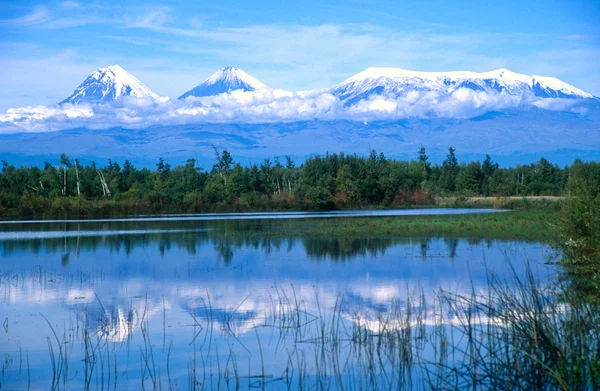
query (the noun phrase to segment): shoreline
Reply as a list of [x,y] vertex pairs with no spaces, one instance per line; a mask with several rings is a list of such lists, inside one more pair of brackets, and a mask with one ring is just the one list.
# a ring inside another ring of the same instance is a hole
[[503,209],[514,210],[519,209],[544,208],[560,204],[564,197],[530,196],[528,197],[436,197],[433,204],[393,204],[387,205],[335,204],[329,209],[313,209],[302,203],[278,202],[271,202],[265,207],[252,207],[242,204],[215,204],[208,208],[204,205],[167,204],[106,200],[89,200],[73,197],[60,198],[52,200],[40,198],[37,204],[28,207],[8,208],[0,209],[0,221],[13,220],[87,220],[117,218],[127,219],[142,216],[156,216],[200,214],[261,213],[290,213],[362,211],[400,210],[441,208],[448,209]]

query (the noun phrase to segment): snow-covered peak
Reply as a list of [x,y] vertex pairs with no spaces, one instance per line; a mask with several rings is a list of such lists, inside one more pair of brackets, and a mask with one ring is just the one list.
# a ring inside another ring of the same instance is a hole
[[269,88],[267,86],[241,69],[233,67],[226,67],[221,69],[212,75],[203,82],[189,91],[183,94],[179,99],[184,99],[190,96],[195,97],[212,96],[231,92],[235,90],[252,91]]
[[59,103],[61,104],[65,103],[78,104],[84,103],[95,104],[101,104],[113,102],[125,96],[140,98],[147,98],[156,99],[160,98],[138,79],[118,65],[117,64],[103,68],[100,68],[91,75],[85,79],[83,83],[79,85],[72,95]]
[[509,70],[505,68],[494,70],[487,72],[477,73],[473,73],[475,78],[479,77],[485,79],[497,79],[502,80],[506,82],[519,83],[523,83],[528,85],[532,85],[532,80],[531,76],[526,75],[517,73]]
[[531,97],[586,98],[594,97],[585,92],[555,78],[534,76],[516,73],[504,68],[480,73],[468,71],[434,72],[423,72],[394,68],[381,68],[371,67],[349,78],[331,89],[331,93],[337,96],[348,104],[352,104],[367,98],[372,95],[401,96],[411,91],[433,91],[443,95],[448,95],[461,88],[474,90],[479,92],[502,93],[526,99]]
[[223,81],[233,85],[237,82],[241,82],[255,90],[260,89],[267,88],[267,86],[258,80],[242,70],[238,68],[232,67],[225,67],[216,72],[208,78],[205,82],[207,84],[215,84],[219,82],[219,81]]

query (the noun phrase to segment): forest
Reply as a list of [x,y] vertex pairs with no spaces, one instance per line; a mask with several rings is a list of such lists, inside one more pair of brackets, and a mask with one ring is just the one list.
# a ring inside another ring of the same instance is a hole
[[160,158],[155,169],[137,168],[127,160],[120,164],[110,160],[103,167],[95,163],[83,165],[75,158],[62,154],[55,163],[48,162],[42,167],[16,167],[3,160],[0,176],[0,215],[21,217],[40,216],[104,216],[142,213],[277,210],[315,210],[361,208],[409,207],[413,205],[433,205],[435,197],[506,196],[560,196],[565,194],[570,174],[597,163],[585,163],[577,160],[570,166],[560,167],[543,158],[532,164],[501,168],[488,154],[483,162],[460,162],[455,149],[450,147],[443,164],[431,164],[424,148],[419,149],[412,160],[394,160],[372,150],[366,157],[354,154],[337,153],[313,156],[298,165],[288,156],[265,159],[259,164],[242,165],[227,151],[214,148],[214,166],[206,168],[200,167],[194,159],[189,159],[185,164],[174,167]]

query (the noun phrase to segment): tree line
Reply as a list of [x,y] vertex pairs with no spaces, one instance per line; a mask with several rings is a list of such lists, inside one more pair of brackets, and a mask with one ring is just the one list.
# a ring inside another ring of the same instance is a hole
[[566,190],[570,172],[576,167],[587,164],[576,160],[572,166],[559,167],[543,158],[532,164],[501,168],[488,154],[482,162],[459,163],[455,148],[449,148],[443,164],[431,164],[425,149],[421,148],[412,160],[394,160],[372,150],[367,156],[339,153],[312,156],[298,166],[290,156],[265,159],[259,164],[242,165],[227,151],[214,148],[215,164],[207,169],[200,168],[195,159],[190,159],[184,164],[173,167],[160,158],[155,169],[137,168],[127,160],[120,164],[110,160],[103,167],[93,163],[84,166],[75,158],[62,154],[57,164],[45,163],[44,167],[16,167],[3,160],[0,176],[0,209],[25,215],[40,214],[39,211],[60,209],[67,213],[74,204],[82,210],[86,202],[118,211],[117,204],[125,210],[156,212],[165,211],[195,212],[225,210],[315,209],[328,209],[371,206],[386,207],[433,203],[433,198],[439,196],[517,196],[562,195]]

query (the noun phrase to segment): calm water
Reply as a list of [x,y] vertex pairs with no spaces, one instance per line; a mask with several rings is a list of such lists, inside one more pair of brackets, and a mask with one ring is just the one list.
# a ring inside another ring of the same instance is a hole
[[[0,352],[2,356],[1,389],[110,389],[225,389],[248,388],[287,389],[291,378],[293,390],[320,379],[321,366],[310,331],[319,330],[320,324],[336,325],[340,334],[359,325],[373,331],[381,324],[382,316],[406,307],[417,296],[423,313],[430,313],[438,291],[486,293],[489,272],[501,278],[508,273],[510,263],[521,275],[530,262],[537,278],[550,281],[556,271],[544,264],[555,253],[544,243],[446,238],[422,238],[314,237],[300,238],[270,237],[266,232],[301,218],[324,217],[342,219],[364,214],[376,217],[420,212],[412,210],[315,214],[272,214],[177,216],[95,221],[0,222]],[[351,384],[353,360],[346,361],[343,377]],[[334,382],[316,388],[346,388]],[[427,209],[426,214],[447,212]]]

